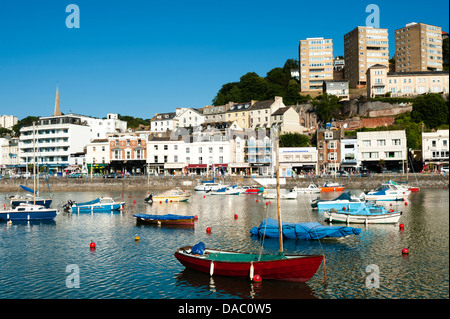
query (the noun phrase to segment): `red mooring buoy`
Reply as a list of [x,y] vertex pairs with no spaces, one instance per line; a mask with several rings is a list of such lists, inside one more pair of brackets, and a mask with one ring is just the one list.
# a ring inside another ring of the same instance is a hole
[[95,249],[96,248],[96,244],[92,241],[91,240],[90,247],[91,249]]
[[209,227],[207,227],[206,230],[207,233],[211,233],[211,228]]

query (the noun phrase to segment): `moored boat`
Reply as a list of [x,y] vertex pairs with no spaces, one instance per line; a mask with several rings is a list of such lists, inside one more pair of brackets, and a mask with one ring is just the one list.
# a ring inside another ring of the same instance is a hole
[[75,201],[70,200],[62,207],[66,210],[71,209],[73,213],[78,213],[83,212],[81,213],[92,212],[102,212],[121,211],[126,202],[116,202],[113,198],[109,197],[100,197],[88,202],[78,203]]
[[345,188],[344,185],[341,185],[337,183],[331,183],[325,182],[323,186],[319,187],[320,191],[323,192],[344,191],[342,190]]
[[236,185],[232,186],[230,186],[224,187],[216,191],[212,191],[208,193],[211,195],[238,195],[242,192],[240,190],[236,188]]
[[[280,199],[297,199],[297,192],[293,191],[291,191],[289,192],[284,194],[280,194]],[[277,198],[277,194],[276,192],[272,192],[268,193],[269,192],[264,192],[263,194],[263,198],[266,199],[275,199]]]
[[324,211],[324,218],[330,222],[358,223],[363,224],[378,224],[397,223],[402,215],[401,211],[386,210],[383,206],[376,206],[372,204],[361,203],[359,208],[355,210],[341,210],[333,209]]
[[194,189],[196,191],[207,191],[205,192],[212,191],[216,191],[222,188],[228,186],[217,183],[213,183],[207,182],[206,183],[202,183],[195,186]]
[[154,196],[152,192],[149,196],[145,198],[145,202],[150,203],[163,203],[180,202],[184,202],[188,201],[191,195],[185,191],[181,190],[181,189],[177,187],[175,188],[157,196]]
[[195,216],[188,216],[172,214],[161,215],[141,214],[134,214],[133,217],[135,217],[138,222],[140,222],[161,225],[194,225]]
[[264,280],[268,279],[299,282],[306,282],[314,276],[323,259],[323,255],[285,255],[281,253],[276,255],[264,255],[229,251],[214,249],[195,249],[195,246],[185,246],[178,249],[174,255],[183,266],[205,273],[209,273],[212,277],[214,275],[247,278],[253,279],[254,274],[260,275]]
[[344,192],[335,198],[330,200],[328,200],[317,198],[311,202],[311,206],[318,209],[318,211],[321,211],[334,208],[339,209],[345,207],[346,210],[352,209],[356,209],[362,203],[366,201],[362,196],[357,196],[353,195],[349,192]]
[[366,193],[362,195],[366,200],[385,201],[402,201],[409,196],[409,194],[412,192],[406,189],[401,189],[396,186],[392,184],[387,184],[381,186]]
[[310,184],[306,187],[302,188],[298,187],[294,187],[293,190],[294,191],[301,194],[316,193],[320,193],[321,191],[321,189],[316,185],[312,183],[313,184]]
[[25,204],[21,204],[8,210],[4,210],[0,211],[0,220],[13,221],[18,221],[41,220],[51,220],[55,218],[58,214],[58,210],[44,207],[45,206],[30,204]]

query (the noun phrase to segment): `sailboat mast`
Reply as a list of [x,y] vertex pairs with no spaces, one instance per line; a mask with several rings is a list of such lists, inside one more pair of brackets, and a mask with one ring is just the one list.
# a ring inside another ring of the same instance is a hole
[[33,204],[36,204],[36,198],[35,200],[36,194],[36,166],[35,147],[35,123],[33,120]]
[[278,154],[279,140],[278,131],[276,128],[272,131],[276,133],[274,135],[275,147],[276,167],[276,171],[277,193],[277,211],[278,215],[279,237],[279,250],[282,254],[283,250],[283,246],[282,225],[281,217],[280,204],[280,194],[279,173],[279,158]]

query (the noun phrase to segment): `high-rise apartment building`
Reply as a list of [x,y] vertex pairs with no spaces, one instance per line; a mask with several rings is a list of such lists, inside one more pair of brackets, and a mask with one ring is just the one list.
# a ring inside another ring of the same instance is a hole
[[301,40],[299,46],[300,81],[301,85],[301,91],[318,91],[322,90],[323,80],[333,80],[333,46],[332,39],[325,39],[321,37],[319,38],[308,38],[305,40]]
[[443,71],[442,34],[441,27],[420,23],[411,22],[404,27],[395,31],[395,72],[433,71]]
[[384,65],[388,67],[389,63],[388,29],[375,28],[366,26],[359,26],[348,33],[344,35],[345,66],[344,71],[345,79],[349,81],[350,88],[365,87],[367,83],[366,74],[367,69],[373,65],[377,64]]

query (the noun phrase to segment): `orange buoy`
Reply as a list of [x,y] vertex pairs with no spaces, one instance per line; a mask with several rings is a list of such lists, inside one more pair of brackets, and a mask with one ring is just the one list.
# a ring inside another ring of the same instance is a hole
[[391,214],[393,211],[393,209],[390,209]]
[[207,227],[206,230],[207,233],[211,233],[211,228],[209,227]]

